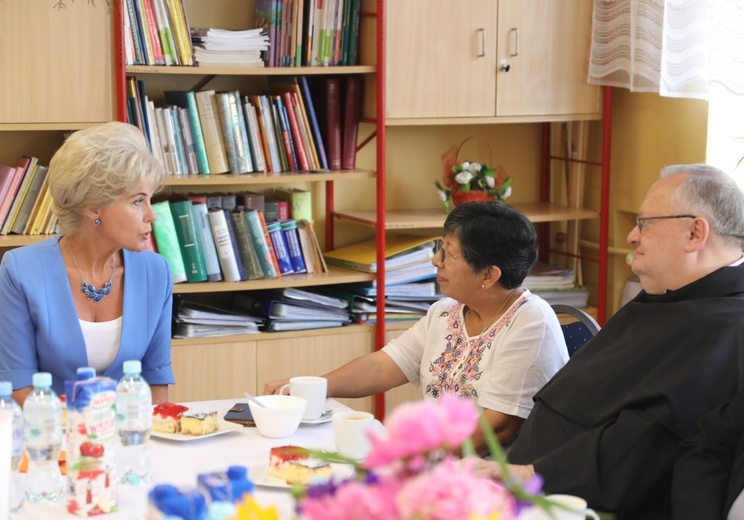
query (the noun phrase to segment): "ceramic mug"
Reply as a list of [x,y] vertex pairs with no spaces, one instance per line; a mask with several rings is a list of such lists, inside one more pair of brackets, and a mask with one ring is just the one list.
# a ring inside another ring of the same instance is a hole
[[382,424],[370,413],[358,411],[348,411],[346,412],[335,412],[333,418],[333,428],[336,451],[341,455],[348,458],[356,460],[362,460],[368,455],[371,446],[367,436],[369,431],[377,432],[381,432],[383,428]]
[[314,420],[320,418],[325,406],[327,387],[327,379],[322,377],[312,376],[291,377],[289,384],[285,384],[279,391],[280,396],[286,394],[303,398],[307,401],[307,406],[302,418],[304,420]]
[[549,518],[553,520],[585,520],[588,518],[599,520],[599,518],[595,511],[587,507],[587,502],[583,499],[577,496],[562,494],[553,494],[545,497],[548,501],[556,504],[549,512],[541,511],[545,516],[543,518]]

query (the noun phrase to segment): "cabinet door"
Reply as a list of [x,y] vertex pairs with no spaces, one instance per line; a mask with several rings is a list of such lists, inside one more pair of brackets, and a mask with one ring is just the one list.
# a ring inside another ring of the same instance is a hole
[[256,341],[229,341],[229,338],[220,338],[220,342],[195,342],[194,344],[178,345],[172,348],[172,363],[176,384],[169,389],[169,399],[174,402],[188,402],[242,397],[244,390],[255,394],[257,390],[255,366],[256,366]]
[[103,1],[96,2],[94,7],[85,1],[66,1],[66,9],[56,10],[50,0],[1,0],[0,5],[0,118],[0,123],[81,123],[109,121],[113,118],[111,17]]
[[[600,88],[587,83],[591,36],[592,3],[585,0],[499,0],[498,48],[499,66],[497,85],[497,116],[598,114],[600,110]],[[502,63],[509,66],[509,72],[501,70]]]
[[[332,331],[325,335],[310,335],[303,337],[262,340],[258,344],[256,368],[258,383],[257,393],[262,393],[264,384],[269,381],[303,375],[322,375],[357,357],[372,352],[372,332],[358,332]],[[373,411],[373,397],[357,399],[339,399],[339,401],[356,410]]]
[[456,117],[495,116],[496,44],[497,1],[493,0],[397,0],[387,3],[387,118]]

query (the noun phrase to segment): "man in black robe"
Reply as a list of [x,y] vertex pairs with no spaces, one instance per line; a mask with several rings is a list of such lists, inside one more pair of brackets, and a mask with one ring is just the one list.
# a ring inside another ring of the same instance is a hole
[[[662,178],[651,187],[640,208],[637,224],[627,238],[636,249],[631,269],[639,276],[643,290],[623,308],[534,396],[535,404],[508,456],[516,475],[536,472],[544,478],[544,490],[549,493],[565,493],[581,496],[596,510],[615,513],[619,519],[637,520],[671,518],[670,491],[673,465],[680,441],[694,435],[699,417],[733,397],[744,385],[744,267],[741,263],[744,240],[744,196],[731,179],[718,169],[702,165],[681,165],[662,169]],[[485,462],[484,471],[498,472]]]

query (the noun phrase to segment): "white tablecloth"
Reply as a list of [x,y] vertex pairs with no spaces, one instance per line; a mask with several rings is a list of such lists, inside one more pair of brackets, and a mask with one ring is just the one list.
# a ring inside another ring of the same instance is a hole
[[[119,512],[99,516],[94,518],[138,520],[146,518],[147,493],[156,484],[168,484],[192,488],[196,487],[196,476],[201,473],[226,470],[229,465],[241,465],[248,466],[253,463],[268,463],[270,447],[292,444],[314,449],[335,450],[331,422],[314,425],[301,425],[292,437],[280,439],[263,438],[254,427],[245,427],[235,431],[212,437],[188,442],[168,441],[152,437],[149,444],[152,461],[152,483],[142,486],[119,486]],[[54,504],[34,505],[26,503],[20,513],[10,516],[14,520],[46,520],[52,518],[80,518],[66,512],[64,496]],[[283,519],[292,518],[294,503],[289,490],[257,486],[253,497],[262,505],[277,505]],[[189,407],[201,410],[216,410],[221,418],[237,402],[246,402],[245,397],[227,400],[184,403]],[[349,408],[329,398],[326,409],[343,410]]]

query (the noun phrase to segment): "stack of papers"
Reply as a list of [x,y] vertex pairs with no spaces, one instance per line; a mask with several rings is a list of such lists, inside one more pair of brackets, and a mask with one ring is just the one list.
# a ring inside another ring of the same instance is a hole
[[261,57],[261,52],[269,49],[269,35],[262,34],[260,29],[233,31],[221,29],[191,29],[191,36],[194,47],[195,60],[202,66],[211,65],[235,65],[251,67],[263,67],[264,63]]
[[[236,294],[233,299],[235,305],[253,314],[261,317],[267,331],[272,332],[324,328],[343,326],[351,322],[351,318],[346,308],[346,302],[338,298],[317,294],[313,297],[310,292],[297,289],[279,289],[281,290],[255,291]],[[324,306],[323,301],[329,304]]]
[[575,283],[574,271],[563,267],[538,262],[530,271],[528,275],[521,286],[531,290],[536,289],[562,289],[574,287]]
[[174,319],[175,323],[173,338],[210,337],[258,333],[263,320],[259,317],[225,308],[206,305],[200,303],[177,299]]

